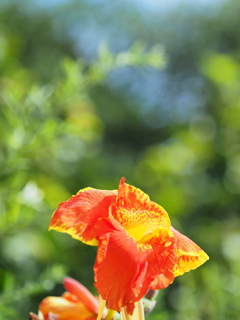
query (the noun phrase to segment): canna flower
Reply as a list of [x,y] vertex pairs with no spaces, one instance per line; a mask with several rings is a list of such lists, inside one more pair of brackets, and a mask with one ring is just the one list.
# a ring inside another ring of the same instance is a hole
[[31,319],[34,320],[96,320],[98,312],[98,299],[91,294],[82,284],[72,278],[66,277],[63,281],[64,286],[67,291],[60,297],[49,296],[42,300],[39,306],[39,317],[31,313]]
[[51,218],[49,229],[68,233],[74,238],[90,245],[97,245],[98,249],[94,269],[95,285],[101,298],[106,302],[108,308],[118,311],[125,310],[130,315],[134,313],[134,308],[149,289],[157,290],[165,288],[173,282],[175,277],[196,268],[208,260],[207,254],[191,240],[173,228],[167,213],[161,206],[153,202],[143,191],[125,183],[125,178],[121,178],[118,189],[110,191],[87,188],[81,190],[67,201],[61,203]]

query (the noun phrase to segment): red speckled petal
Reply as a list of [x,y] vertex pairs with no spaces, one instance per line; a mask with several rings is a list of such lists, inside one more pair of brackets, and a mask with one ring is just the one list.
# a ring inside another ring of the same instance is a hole
[[201,265],[209,259],[208,255],[197,245],[191,240],[189,238],[182,234],[172,227],[171,226],[171,230],[176,238],[177,252],[178,260],[176,266],[174,270],[174,275],[177,276],[181,275],[186,272],[195,269]]
[[98,220],[104,217],[107,217],[109,213],[109,206],[115,201],[117,192],[115,191],[111,191],[101,190],[89,188],[84,189],[79,191],[77,195],[71,197],[68,201],[62,202],[54,213],[50,221],[49,230],[53,229],[60,232],[64,232],[69,234],[73,237],[86,243],[92,245],[97,245],[95,230],[96,225]]
[[150,200],[147,194],[140,190],[130,185],[124,183],[125,179],[123,177],[120,181],[118,193],[116,203],[111,206],[111,211],[114,218],[121,223],[122,226],[133,236],[136,241],[141,241],[149,234],[153,232],[158,229],[170,230],[170,221],[167,212],[159,205],[155,203]]

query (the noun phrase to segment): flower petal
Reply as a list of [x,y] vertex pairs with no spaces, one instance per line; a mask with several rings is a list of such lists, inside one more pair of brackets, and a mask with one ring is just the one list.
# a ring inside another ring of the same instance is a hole
[[174,276],[178,276],[193,269],[195,269],[201,265],[209,259],[208,255],[197,245],[191,240],[187,237],[182,234],[172,227],[171,226],[171,230],[176,238],[177,242],[176,241],[178,259],[174,272]]
[[88,310],[87,310],[83,304],[79,303],[74,303],[67,300],[62,297],[48,297],[44,299],[43,300],[39,306],[39,310],[43,313],[44,319],[48,319],[48,315],[52,314],[56,315],[58,320],[92,320],[96,319],[96,314],[94,314]]
[[[144,279],[147,267],[147,264],[142,262],[139,258],[139,254],[133,239],[127,238],[123,229],[122,232],[107,233],[99,239],[99,245],[96,262],[94,266],[95,278],[95,285],[102,298],[107,301],[107,307],[114,310],[120,311],[121,307],[134,302],[140,299],[139,294],[142,291],[146,292],[148,288],[141,288],[139,278]],[[126,301],[126,295],[129,295],[129,291],[132,291],[136,297],[134,301]]]
[[98,313],[98,301],[96,297],[92,295],[92,293],[84,286],[81,283],[74,279],[69,277],[65,277],[63,280],[63,283],[66,290],[75,295],[78,299],[80,301],[84,304],[87,309],[96,314]]
[[[96,262],[94,267],[95,277],[95,285],[102,298],[107,301],[107,307],[114,310],[120,311],[123,306],[127,307],[127,311],[132,314],[134,307],[134,303],[142,298],[148,290],[151,284],[161,275],[169,285],[173,280],[174,276],[170,271],[174,266],[176,261],[175,252],[175,237],[172,244],[166,246],[154,244],[138,244],[135,239],[128,234],[119,223],[119,229],[108,233],[99,238],[99,245]],[[161,286],[160,282],[156,280],[155,287],[160,288]],[[103,219],[102,224],[107,223],[107,219]]]
[[[161,239],[154,239],[151,240],[153,249],[152,258],[151,255],[148,259],[151,257],[151,263],[150,265],[153,270],[150,272],[157,275],[152,282],[150,286],[151,289],[158,290],[163,289],[170,285],[174,280],[174,275],[173,270],[177,260],[176,251],[176,239],[170,235],[163,244]],[[160,241],[158,245],[157,240]]]
[[100,218],[108,216],[109,206],[115,201],[117,192],[115,191],[100,190],[91,188],[86,188],[79,191],[76,195],[71,197],[68,201],[62,202],[52,216],[51,221],[49,226],[49,230],[53,229],[60,232],[64,232],[70,234],[74,238],[91,245],[97,245],[95,230],[96,223]]
[[120,181],[116,203],[111,206],[111,212],[114,218],[121,223],[121,224],[135,240],[141,242],[153,232],[158,229],[163,229],[170,230],[170,220],[166,211],[159,205],[155,203],[150,200],[147,194],[140,190],[130,185],[124,183],[125,179],[123,177]]

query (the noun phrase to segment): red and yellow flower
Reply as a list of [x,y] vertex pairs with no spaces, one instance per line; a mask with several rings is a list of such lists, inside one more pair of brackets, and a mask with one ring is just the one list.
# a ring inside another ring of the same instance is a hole
[[53,214],[49,228],[61,232],[65,232],[86,244],[99,246],[94,267],[95,279],[95,285],[102,299],[106,301],[108,308],[119,311],[124,307],[128,314],[132,314],[134,309],[134,303],[138,301],[151,289],[157,290],[165,288],[172,283],[175,277],[196,268],[208,260],[207,254],[198,246],[188,238],[173,228],[167,213],[161,206],[153,202],[143,191],[125,183],[125,179],[121,178],[118,190],[111,191],[88,188],[81,190],[67,201],[61,203]]
[[66,290],[61,297],[50,296],[43,299],[39,306],[39,317],[37,317],[32,314],[32,319],[51,320],[96,320],[98,312],[98,299],[89,292],[82,284],[75,280],[68,277],[63,279],[63,283]]

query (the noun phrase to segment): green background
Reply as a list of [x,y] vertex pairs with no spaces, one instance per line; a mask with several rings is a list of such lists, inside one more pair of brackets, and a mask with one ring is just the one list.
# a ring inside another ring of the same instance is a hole
[[121,176],[126,177],[128,183],[140,188],[167,210],[174,227],[189,237],[208,253],[210,260],[200,268],[177,278],[173,284],[159,293],[157,306],[147,318],[151,320],[214,320],[239,319],[240,307],[240,222],[239,218],[240,162],[240,2],[236,0],[209,4],[181,5],[169,10],[159,7],[147,6],[147,1],[36,1],[0,1],[0,292],[0,320],[27,319],[30,311],[37,312],[38,305],[45,296],[62,294],[61,278],[66,275],[76,278],[94,292],[92,268],[97,248],[87,246],[65,234],[47,230],[51,215],[58,205],[80,189],[89,186],[101,189],[116,189]]

